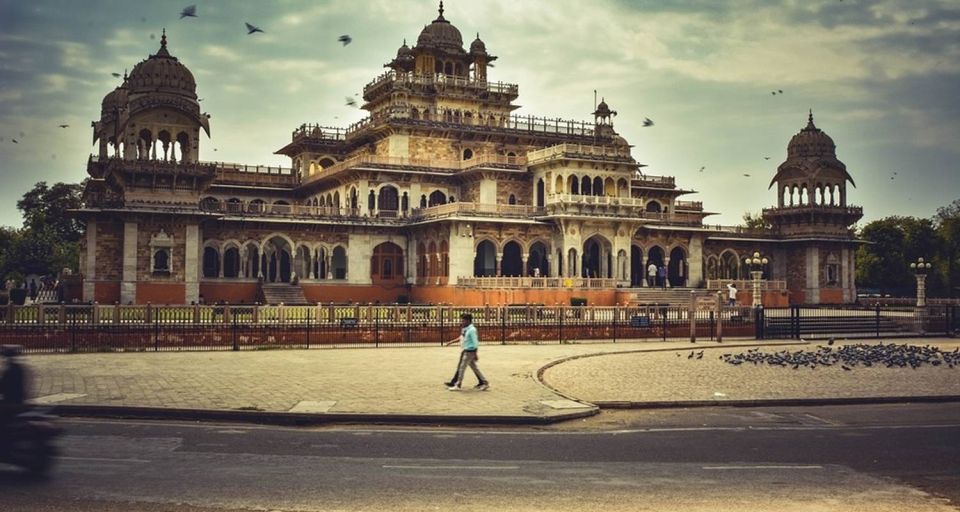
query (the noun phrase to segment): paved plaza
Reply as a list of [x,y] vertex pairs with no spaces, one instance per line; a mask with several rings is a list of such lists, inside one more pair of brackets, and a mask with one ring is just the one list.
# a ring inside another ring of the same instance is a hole
[[[33,395],[37,403],[55,406],[70,414],[110,415],[129,410],[143,416],[189,418],[201,411],[215,411],[249,421],[271,421],[294,417],[319,420],[365,419],[380,421],[542,423],[591,414],[600,406],[648,406],[717,404],[775,400],[892,399],[907,397],[960,397],[960,368],[924,366],[917,368],[858,367],[849,372],[836,367],[818,369],[726,364],[718,356],[757,348],[767,351],[814,349],[817,343],[729,340],[721,344],[713,342],[665,342],[482,346],[479,365],[492,384],[489,392],[474,391],[475,378],[469,371],[462,392],[449,392],[442,383],[451,377],[460,351],[455,347],[283,350],[227,352],[185,352],[36,355],[25,358],[33,374]],[[892,341],[937,346],[946,351],[960,347],[960,340],[924,338]],[[692,350],[705,352],[700,359],[689,357]]]

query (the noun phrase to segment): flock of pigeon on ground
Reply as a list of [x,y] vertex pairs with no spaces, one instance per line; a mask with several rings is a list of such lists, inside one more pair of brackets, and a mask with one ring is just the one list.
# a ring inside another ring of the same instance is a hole
[[[923,365],[944,366],[951,368],[960,367],[960,348],[945,352],[929,345],[921,346],[892,343],[888,344],[880,343],[875,345],[871,344],[853,344],[835,348],[831,346],[819,346],[815,351],[805,350],[790,351],[786,350],[771,353],[761,352],[758,347],[739,354],[724,353],[718,359],[733,365],[751,364],[756,365],[765,364],[773,366],[790,367],[794,369],[839,366],[845,371],[850,371],[857,366],[870,367],[903,368],[909,367],[916,369]],[[687,359],[702,359],[703,351],[696,352],[691,351]]]

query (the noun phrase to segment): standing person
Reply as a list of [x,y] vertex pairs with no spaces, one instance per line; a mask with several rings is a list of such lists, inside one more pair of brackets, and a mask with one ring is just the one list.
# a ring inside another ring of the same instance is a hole
[[657,265],[651,261],[647,268],[647,276],[648,286],[652,287],[656,285],[656,282],[658,270]]
[[461,336],[446,343],[450,345],[458,341],[460,341],[462,350],[459,364],[456,376],[450,383],[448,390],[453,391],[459,391],[465,374],[466,368],[470,367],[478,379],[478,383],[475,389],[482,391],[489,389],[489,384],[477,366],[479,341],[476,327],[472,324],[472,315],[464,312],[461,316]]
[[35,278],[32,278],[29,285],[29,292],[31,300],[35,300],[36,299],[38,290],[36,280]]
[[727,287],[728,289],[728,297],[727,306],[737,306],[737,296],[738,290],[734,283],[728,283]]
[[665,265],[661,265],[657,271],[657,278],[659,282],[660,287],[665,289],[667,282],[667,269]]

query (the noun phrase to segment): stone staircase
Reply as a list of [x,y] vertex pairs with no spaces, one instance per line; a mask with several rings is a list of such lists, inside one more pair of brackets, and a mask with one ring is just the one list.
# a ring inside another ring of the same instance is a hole
[[684,288],[630,288],[631,297],[629,301],[631,305],[652,304],[662,305],[667,304],[671,306],[689,306],[691,291],[696,291],[699,297],[703,295],[708,291],[706,289]]
[[307,300],[300,286],[287,283],[277,283],[273,284],[261,284],[261,298],[263,303],[274,305],[278,304],[291,305],[308,305],[313,304]]

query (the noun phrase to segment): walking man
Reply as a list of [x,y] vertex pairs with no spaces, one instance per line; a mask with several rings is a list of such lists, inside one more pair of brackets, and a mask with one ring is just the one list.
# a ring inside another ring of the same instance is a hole
[[737,306],[737,295],[738,291],[734,283],[727,283],[728,291],[728,301],[727,306]]
[[647,268],[647,274],[648,278],[647,279],[649,287],[653,287],[656,285],[656,281],[658,270],[657,265],[651,261]]
[[461,314],[461,333],[460,337],[450,341],[445,345],[450,345],[458,341],[461,343],[462,350],[457,373],[455,377],[450,383],[448,390],[453,391],[459,391],[465,374],[466,369],[469,365],[478,379],[478,383],[475,389],[482,391],[489,389],[489,384],[482,374],[477,365],[479,341],[476,327],[472,324],[472,315],[468,313]]

